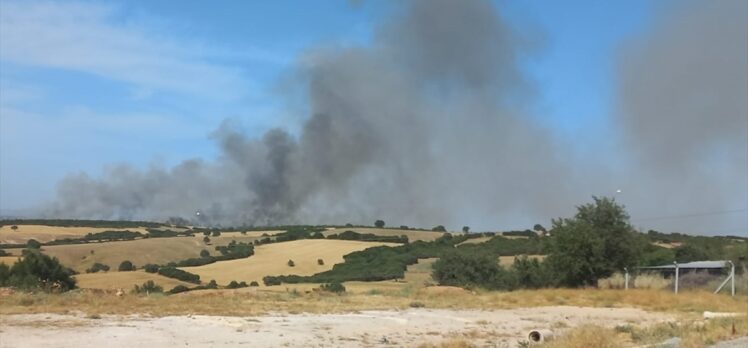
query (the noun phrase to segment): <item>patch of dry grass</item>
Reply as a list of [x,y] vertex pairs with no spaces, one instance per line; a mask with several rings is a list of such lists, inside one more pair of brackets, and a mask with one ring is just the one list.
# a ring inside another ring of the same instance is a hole
[[472,348],[477,346],[466,340],[462,339],[451,339],[435,344],[427,343],[421,344],[416,347],[420,348]]
[[623,346],[621,340],[613,329],[603,327],[595,325],[584,325],[569,331],[557,339],[549,341],[541,345],[542,347],[553,348],[617,348]]
[[[213,279],[221,285],[226,285],[232,280],[249,282],[256,281],[262,285],[262,278],[266,276],[289,275],[311,275],[329,270],[337,263],[343,263],[343,255],[373,247],[387,245],[398,245],[391,243],[367,242],[342,240],[309,239],[262,245],[255,248],[255,255],[248,258],[217,262],[202,266],[180,268],[188,272],[200,275],[201,280],[207,281]],[[293,260],[294,266],[288,266],[288,260]],[[325,264],[319,265],[317,259],[322,259]]]
[[[590,307],[633,307],[651,311],[673,312],[697,316],[704,311],[724,311],[748,313],[748,296],[731,297],[703,292],[686,292],[676,295],[667,291],[647,290],[551,289],[508,292],[481,292],[475,293],[459,289],[455,291],[431,291],[443,287],[430,287],[406,292],[371,295],[364,293],[352,293],[339,296],[325,293],[297,291],[266,291],[254,288],[197,291],[154,299],[128,295],[122,297],[97,295],[87,291],[78,291],[62,294],[27,294],[17,293],[0,297],[0,314],[35,313],[63,313],[74,308],[89,313],[123,314],[148,313],[155,315],[197,314],[216,315],[253,315],[276,311],[287,312],[336,313],[370,309],[406,309],[414,300],[423,303],[426,308],[465,309],[502,309],[564,305]],[[276,288],[285,289],[284,285]]]
[[[617,330],[627,333],[627,338],[638,345],[645,344],[656,344],[672,337],[679,337],[681,341],[680,347],[685,348],[689,348],[704,347],[713,344],[717,342],[748,335],[748,320],[744,317],[738,317],[736,318],[722,318],[706,320],[699,319],[693,320],[685,320],[678,322],[670,322],[642,328],[634,327],[629,330]],[[733,326],[735,330],[733,334]]]
[[8,266],[12,266],[16,261],[20,259],[20,257],[16,256],[0,256],[0,263],[6,264]]
[[[658,274],[643,273],[636,276],[630,276],[629,283],[629,288],[648,289],[656,289],[660,290],[665,289],[672,288],[673,284],[671,279],[667,279]],[[598,287],[608,289],[625,289],[625,276],[621,273],[614,273],[611,277],[598,280]]]
[[198,257],[201,250],[206,249],[212,254],[216,254],[215,246],[228,244],[233,240],[240,242],[252,242],[260,236],[261,232],[253,232],[246,235],[222,233],[219,237],[210,237],[210,244],[203,243],[203,234],[197,234],[193,237],[152,238],[127,241],[49,246],[42,247],[44,253],[59,259],[62,264],[79,272],[83,272],[97,262],[108,265],[115,271],[122,261],[129,260],[139,268],[148,263],[164,264],[189,258]]
[[184,282],[175,279],[166,277],[156,274],[148,273],[139,269],[139,271],[119,272],[102,272],[76,275],[77,286],[84,289],[121,289],[130,290],[136,285],[141,285],[147,281],[152,280],[158,285],[162,286],[164,290],[168,290],[178,285],[183,285],[189,287],[195,286],[192,284]]
[[66,227],[35,225],[17,225],[18,229],[14,231],[10,225],[0,227],[0,243],[15,244],[21,244],[25,243],[31,238],[43,243],[57,239],[72,238],[78,238],[84,236],[89,233],[96,233],[109,230],[114,231],[123,231],[128,230],[134,232],[146,233],[145,227],[129,228],[105,228],[83,227]]

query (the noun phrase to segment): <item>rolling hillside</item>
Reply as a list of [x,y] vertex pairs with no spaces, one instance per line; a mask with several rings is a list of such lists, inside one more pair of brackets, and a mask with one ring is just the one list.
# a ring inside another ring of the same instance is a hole
[[[343,256],[352,252],[383,245],[399,245],[391,243],[349,241],[341,240],[318,240],[310,239],[264,245],[255,248],[255,254],[249,258],[217,262],[212,264],[196,267],[186,267],[181,269],[201,276],[202,281],[216,280],[219,285],[226,285],[232,280],[249,282],[256,281],[262,285],[262,277],[270,275],[311,275],[331,269],[334,264],[343,262]],[[296,266],[292,267],[287,265],[288,260],[293,260]],[[317,265],[318,258],[324,260],[324,265]]]

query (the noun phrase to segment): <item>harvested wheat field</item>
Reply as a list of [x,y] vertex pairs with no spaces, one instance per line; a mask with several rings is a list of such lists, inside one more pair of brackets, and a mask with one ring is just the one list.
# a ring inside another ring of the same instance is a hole
[[137,271],[119,272],[101,272],[86,274],[81,274],[74,276],[77,282],[77,286],[84,289],[120,289],[131,290],[136,285],[141,285],[151,279],[156,284],[163,287],[164,290],[168,290],[178,285],[190,287],[195,285],[166,277],[156,274],[148,273],[142,270]]
[[146,229],[141,227],[135,228],[109,228],[87,227],[64,227],[40,225],[17,225],[17,230],[12,230],[10,225],[0,226],[0,244],[24,244],[31,238],[43,243],[57,239],[74,238],[79,238],[91,233],[96,233],[106,231],[124,231],[128,230],[134,232],[147,233]]
[[399,236],[403,235],[407,236],[410,242],[421,240],[422,241],[432,241],[444,235],[444,232],[439,232],[419,230],[392,229],[382,228],[349,227],[348,227],[339,227],[335,228],[330,228],[322,233],[326,236],[334,234],[339,234],[346,231],[351,231],[363,234],[372,234],[382,236]]
[[152,238],[127,241],[47,246],[42,247],[44,253],[58,258],[63,264],[79,272],[83,272],[97,262],[107,265],[115,270],[122,261],[129,260],[139,268],[148,263],[164,264],[190,258],[199,257],[201,250],[207,250],[212,254],[216,253],[215,246],[228,244],[233,240],[240,242],[251,242],[260,237],[255,236],[235,234],[210,237],[210,243],[206,244],[203,240],[204,236],[200,234],[193,237]]
[[[216,280],[219,285],[226,285],[232,280],[249,282],[256,281],[262,285],[262,278],[266,276],[283,275],[311,275],[331,269],[334,264],[343,262],[343,256],[352,252],[366,249],[372,247],[387,245],[392,246],[399,245],[392,243],[368,242],[337,240],[315,240],[311,239],[261,245],[255,248],[255,255],[248,258],[217,262],[212,264],[195,267],[186,267],[182,269],[191,273],[198,274],[203,281]],[[294,261],[294,268],[288,265],[289,260]],[[323,260],[323,265],[318,265],[318,258]]]

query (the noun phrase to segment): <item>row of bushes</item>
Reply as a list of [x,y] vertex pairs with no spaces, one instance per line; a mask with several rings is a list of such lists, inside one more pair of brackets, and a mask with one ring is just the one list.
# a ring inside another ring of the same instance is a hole
[[147,237],[152,238],[165,238],[183,236],[194,236],[194,232],[190,230],[182,231],[178,231],[158,229],[149,228],[145,230],[148,232]]
[[404,235],[398,236],[387,236],[377,235],[369,233],[364,234],[355,232],[350,230],[339,234],[332,234],[327,236],[327,239],[351,240],[360,241],[385,242],[398,243],[405,244],[409,242],[408,237]]
[[158,267],[157,273],[164,276],[176,279],[191,283],[200,284],[200,276],[186,271],[184,271],[174,267]]
[[167,264],[167,266],[174,267],[191,267],[200,266],[213,263],[219,261],[223,261],[249,257],[254,255],[254,245],[247,243],[238,243],[232,240],[227,246],[216,246],[215,249],[222,255],[216,256],[212,256],[205,250],[202,251],[200,257],[187,259],[176,262],[171,262]]
[[144,227],[157,228],[164,225],[160,223],[140,221],[120,221],[98,220],[57,219],[4,219],[0,221],[0,226],[15,225],[38,225],[60,227],[85,227],[108,228],[131,228]]
[[132,240],[147,237],[139,232],[134,232],[127,230],[123,231],[109,230],[107,231],[93,233],[89,233],[81,238],[70,238],[58,239],[45,243],[45,245],[55,245],[76,244],[80,244],[92,242],[92,241],[101,242],[124,240]]

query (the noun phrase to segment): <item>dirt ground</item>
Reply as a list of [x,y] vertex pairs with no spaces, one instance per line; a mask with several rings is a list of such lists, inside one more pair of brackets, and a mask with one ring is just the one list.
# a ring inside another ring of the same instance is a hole
[[644,326],[675,319],[668,314],[648,312],[631,308],[599,308],[556,306],[531,308],[482,311],[415,308],[401,311],[364,311],[342,314],[273,314],[251,317],[199,316],[170,316],[158,318],[138,315],[89,317],[82,313],[62,315],[53,314],[13,315],[0,316],[0,347],[105,347],[109,348],[146,346],[219,347],[410,347],[425,343],[436,343],[457,338],[468,340],[482,346],[515,347],[533,329],[549,329],[557,333],[585,323],[592,323],[611,327],[627,324]]

